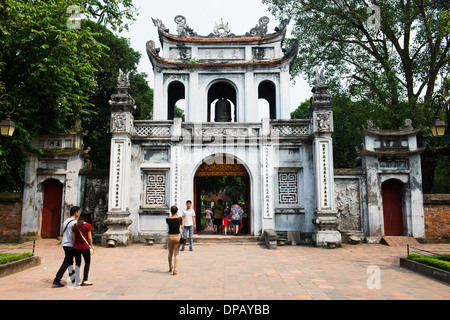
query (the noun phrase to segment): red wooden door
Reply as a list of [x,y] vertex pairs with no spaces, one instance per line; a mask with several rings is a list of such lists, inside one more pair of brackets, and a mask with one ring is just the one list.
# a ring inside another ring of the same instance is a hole
[[402,189],[402,183],[397,180],[391,179],[383,182],[382,187],[383,212],[384,224],[384,236],[403,236],[403,212]]
[[44,200],[42,217],[41,236],[43,238],[55,238],[60,236],[61,221],[62,209],[62,204],[63,184],[56,180],[49,180],[44,183]]

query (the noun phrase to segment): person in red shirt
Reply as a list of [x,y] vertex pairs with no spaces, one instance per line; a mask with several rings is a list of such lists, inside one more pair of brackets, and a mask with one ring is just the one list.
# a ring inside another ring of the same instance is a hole
[[[81,262],[81,257],[82,255],[85,263],[84,267],[83,280],[81,284],[83,286],[93,285],[93,283],[88,281],[88,277],[89,273],[91,256],[90,248],[93,248],[92,233],[92,219],[90,213],[85,211],[80,214],[77,223],[73,227],[73,235],[75,263],[78,270],[80,270]],[[79,271],[78,271],[76,282],[78,285],[79,281]]]

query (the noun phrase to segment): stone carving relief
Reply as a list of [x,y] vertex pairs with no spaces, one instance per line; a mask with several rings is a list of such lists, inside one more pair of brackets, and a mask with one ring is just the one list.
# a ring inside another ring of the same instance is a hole
[[125,114],[116,114],[115,116],[114,114],[113,127],[113,132],[123,132],[127,131],[127,115]]
[[170,48],[169,53],[169,59],[176,60],[190,60],[192,55],[191,52],[191,48],[188,48],[181,47],[177,48]]
[[179,37],[183,37],[186,38],[191,37],[195,37],[198,35],[187,25],[186,20],[186,18],[185,17],[181,15],[177,15],[174,20],[177,25],[177,32]]
[[84,202],[83,209],[92,213],[93,214],[94,232],[93,230],[94,237],[98,237],[105,232],[106,232],[107,228],[104,223],[107,217],[108,205],[108,199],[109,181],[108,177],[91,177],[87,176],[85,181]]
[[118,83],[118,87],[129,87],[130,85],[129,76],[130,72],[129,71],[125,72],[120,69],[119,70]]
[[146,44],[147,53],[149,54],[153,54],[155,56],[159,56],[160,50],[160,48],[156,48],[155,42],[153,40],[149,40]]
[[268,29],[268,24],[270,21],[270,19],[266,16],[264,16],[259,19],[258,24],[247,33],[246,34],[247,36],[260,37],[265,37],[267,33]]
[[274,59],[275,57],[275,52],[274,48],[265,48],[259,47],[257,48],[252,48],[252,51],[253,59],[258,60],[267,60]]
[[316,121],[317,129],[321,131],[329,131],[332,129],[331,114],[329,113],[318,113],[316,117]]
[[163,24],[162,20],[158,19],[156,19],[152,18],[152,20],[154,24],[158,29],[160,32],[164,32],[169,33],[169,29],[166,29],[165,25]]
[[326,85],[326,82],[323,70],[316,70],[316,76],[314,84],[316,86],[321,86]]
[[344,179],[340,180],[336,179],[335,182],[336,206],[338,213],[339,229],[345,231],[361,231],[361,221],[359,189],[359,185],[358,180],[348,179]]
[[221,18],[221,21],[218,25],[216,21],[216,24],[213,30],[214,35],[221,38],[226,37],[230,34],[231,31],[227,22],[226,25],[223,21],[223,18]]
[[217,137],[222,136],[226,137],[247,136],[249,135],[249,132],[247,128],[208,128],[204,129],[195,129],[195,135],[200,136],[213,136]]
[[290,19],[286,19],[282,20],[279,26],[275,28],[276,33],[277,32],[280,32],[286,28],[290,21]]

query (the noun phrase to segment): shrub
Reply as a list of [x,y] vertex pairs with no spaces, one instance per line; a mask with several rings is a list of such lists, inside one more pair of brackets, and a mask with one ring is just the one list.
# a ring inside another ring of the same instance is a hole
[[443,257],[441,256],[435,256],[431,257],[427,256],[421,256],[417,254],[410,254],[409,256],[408,254],[408,259],[418,262],[423,264],[441,269],[446,271],[450,271],[450,261],[448,261],[448,256]]
[[24,253],[17,254],[11,253],[13,254],[0,254],[0,265],[15,261],[33,256],[34,255],[30,252],[22,252]]

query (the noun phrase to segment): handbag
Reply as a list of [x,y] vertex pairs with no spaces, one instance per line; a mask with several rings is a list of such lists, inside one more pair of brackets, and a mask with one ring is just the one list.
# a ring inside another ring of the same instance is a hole
[[84,240],[88,245],[89,247],[90,255],[93,255],[94,254],[94,250],[85,238],[81,232],[80,228],[78,226],[77,224],[77,227],[80,234]]
[[180,238],[179,242],[181,245],[185,245],[186,243],[186,238],[183,236],[184,234],[182,230],[181,224],[180,226],[181,230],[180,231]]

